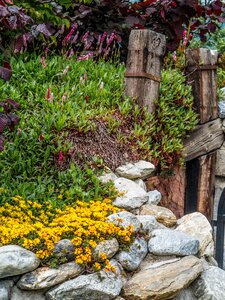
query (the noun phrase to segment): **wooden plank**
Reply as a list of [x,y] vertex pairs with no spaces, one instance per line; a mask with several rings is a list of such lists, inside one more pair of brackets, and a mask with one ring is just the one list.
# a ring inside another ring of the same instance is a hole
[[219,118],[207,123],[206,123],[202,125],[198,125],[194,131],[192,133],[184,142],[184,144],[185,148],[183,153],[186,161],[188,161],[206,154],[218,149],[221,147],[224,141],[224,135],[222,127],[222,122]]
[[203,48],[197,49],[187,49],[186,53],[187,69],[186,67],[187,79],[187,83],[191,85],[193,90],[194,100],[194,106],[196,110],[199,115],[200,120],[200,124],[202,124],[218,117],[217,94],[217,71],[216,67],[218,56],[218,52]]
[[200,166],[199,178],[198,189],[198,204],[197,211],[201,212],[203,214],[211,221],[213,217],[212,213],[214,204],[213,197],[215,174],[215,168],[216,154],[215,152],[208,155],[198,158]]
[[[147,106],[148,111],[151,112],[154,110],[154,100],[159,97],[159,89],[160,83],[150,78],[160,78],[161,74],[162,59],[165,52],[166,40],[165,36],[147,29],[145,30],[132,30],[129,38],[128,55],[126,67],[125,82],[125,94],[132,98],[136,98],[140,106]],[[137,75],[139,74],[139,76],[132,76],[132,74]],[[126,74],[130,76],[126,78]]]

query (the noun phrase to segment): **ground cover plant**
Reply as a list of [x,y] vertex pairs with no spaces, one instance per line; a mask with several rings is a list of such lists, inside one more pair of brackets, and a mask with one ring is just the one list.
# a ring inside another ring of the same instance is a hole
[[97,63],[90,59],[86,61],[79,60],[74,57],[70,58],[55,56],[50,57],[30,56],[24,55],[11,60],[14,72],[10,82],[0,81],[0,87],[3,98],[12,98],[21,105],[18,114],[21,119],[16,133],[5,132],[5,149],[0,154],[0,169],[1,203],[16,195],[20,195],[27,199],[36,199],[40,201],[52,201],[57,205],[63,202],[72,203],[76,200],[101,199],[115,195],[115,191],[110,184],[106,186],[102,185],[96,176],[105,166],[113,169],[128,160],[146,159],[155,163],[158,171],[171,169],[180,159],[182,148],[182,140],[196,124],[196,116],[192,109],[192,102],[191,89],[185,86],[185,78],[179,70],[163,70],[160,101],[155,104],[157,109],[154,114],[148,114],[145,109],[140,109],[135,103],[135,99],[128,99],[123,96],[124,86],[124,65],[101,61]]
[[109,261],[105,253],[94,254],[93,250],[99,242],[113,238],[117,239],[121,247],[126,247],[132,241],[133,235],[133,230],[132,225],[124,228],[111,223],[107,222],[107,216],[118,211],[118,209],[112,205],[109,199],[100,202],[94,201],[89,203],[77,202],[75,206],[67,205],[60,209],[56,209],[49,203],[40,204],[34,201],[30,201],[24,200],[20,197],[14,197],[11,203],[0,207],[0,228],[1,232],[0,241],[0,246],[11,244],[17,244],[33,252],[42,260],[42,264],[56,266],[60,263],[67,262],[66,256],[59,258],[54,252],[54,247],[56,243],[65,238],[70,240],[75,245],[74,258],[78,265],[86,266],[88,270],[97,271],[104,267],[108,272],[111,268]]

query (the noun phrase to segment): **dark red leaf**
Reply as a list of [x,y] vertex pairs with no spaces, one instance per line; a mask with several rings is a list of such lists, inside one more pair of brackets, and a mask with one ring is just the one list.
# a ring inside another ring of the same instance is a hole
[[9,121],[7,117],[5,116],[7,115],[0,114],[0,134],[3,133],[4,129],[9,125]]
[[4,79],[5,81],[9,81],[11,77],[12,73],[11,69],[6,68],[4,67],[0,67],[0,78]]
[[8,104],[10,104],[14,109],[18,109],[20,107],[19,103],[18,103],[14,100],[10,98],[7,99]]
[[3,151],[4,149],[4,138],[1,134],[0,136],[0,151]]

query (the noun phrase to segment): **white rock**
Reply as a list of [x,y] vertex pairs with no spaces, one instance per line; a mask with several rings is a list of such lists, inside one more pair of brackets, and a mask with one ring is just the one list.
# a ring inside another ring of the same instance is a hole
[[107,273],[103,271],[88,275],[82,275],[74,279],[67,281],[48,292],[47,292],[46,296],[48,300],[94,300],[108,300],[115,299],[120,294],[122,287],[122,280],[121,271],[119,266],[115,260],[110,260],[111,265],[116,267],[116,275],[112,272]]
[[225,298],[225,271],[216,267],[209,267],[208,269],[204,271],[201,275],[191,286],[194,292],[194,293],[198,300],[208,300],[206,299],[215,300],[224,300]]
[[103,183],[107,183],[111,181],[112,181],[114,182],[118,177],[112,172],[108,172],[110,173],[105,173],[102,175],[98,177],[101,182]]
[[133,181],[137,184],[143,189],[147,192],[147,187],[145,183],[142,179],[137,179]]
[[10,300],[45,300],[44,292],[42,291],[22,291],[15,286],[14,286],[12,290],[12,294]]
[[142,160],[135,163],[128,163],[125,165],[121,166],[116,169],[116,172],[119,176],[124,177],[130,179],[145,179],[149,177],[154,171],[155,170],[155,166],[152,163],[145,161]]
[[149,197],[147,204],[158,205],[162,198],[162,197],[161,193],[157,190],[152,190],[154,191],[150,191],[147,193]]
[[116,238],[112,238],[114,239],[107,240],[99,243],[96,247],[93,252],[94,255],[98,257],[103,253],[107,256],[108,259],[112,258],[117,252],[119,249],[119,244]]
[[135,271],[139,266],[142,261],[145,257],[148,251],[147,242],[143,239],[145,238],[137,238],[130,246],[128,250],[126,251],[122,251],[118,254],[117,258],[120,263],[124,269],[125,269],[128,271]]
[[188,287],[189,288],[186,288],[182,290],[180,290],[182,291],[178,293],[175,298],[172,299],[175,300],[197,300],[197,299],[194,294],[192,289]]
[[136,216],[129,212],[124,212],[126,211],[122,212],[121,212],[113,214],[107,217],[108,221],[113,223],[118,226],[121,227],[126,228],[124,227],[132,226],[134,231],[138,231],[141,227],[141,223],[140,222]]
[[83,268],[74,262],[70,262],[61,265],[56,269],[57,268],[43,267],[39,268],[32,272],[26,274],[22,276],[17,285],[20,289],[31,290],[36,290],[48,288],[63,282],[70,279],[78,276],[83,270]]
[[200,244],[199,255],[201,256],[205,255],[209,256],[213,256],[213,249],[212,244],[213,246],[212,228],[206,217],[202,214],[198,212],[195,212],[184,216],[180,219],[177,221],[178,227],[175,229],[181,231],[193,237],[198,240],[199,240]]
[[153,230],[158,229],[165,229],[166,227],[158,222],[157,221],[155,217],[156,216],[146,215],[137,215],[138,220],[141,222],[143,231],[146,233],[147,233],[148,237],[150,237]]
[[11,291],[12,286],[13,288],[14,282],[11,280],[1,280],[0,283],[0,300],[8,300],[10,299]]
[[9,276],[13,276],[23,274],[32,271],[38,267],[40,263],[40,261],[36,256],[35,254],[19,246],[15,245],[6,245],[8,246],[4,246],[0,247],[0,278],[4,278]]
[[193,255],[197,254],[197,253],[199,249],[199,241],[196,239],[181,232],[175,230],[167,229],[157,229],[152,232],[152,237],[149,242],[148,244],[149,250],[149,252],[154,254],[157,255],[176,255],[180,256]]
[[148,201],[148,196],[145,190],[143,189],[137,184],[131,180],[124,178],[119,178],[114,181],[115,188],[124,195],[122,195],[116,198],[116,200],[112,203],[116,206],[120,208],[124,208],[128,210],[130,210],[138,208]]
[[225,142],[220,149],[216,151],[216,162],[215,175],[218,176],[225,177]]

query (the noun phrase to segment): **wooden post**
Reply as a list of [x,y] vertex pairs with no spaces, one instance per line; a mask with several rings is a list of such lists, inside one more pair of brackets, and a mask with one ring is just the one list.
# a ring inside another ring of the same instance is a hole
[[154,109],[154,100],[158,98],[159,94],[159,87],[160,83],[161,73],[162,58],[165,52],[166,40],[165,36],[152,31],[147,29],[143,30],[132,30],[129,39],[128,54],[125,77],[125,94],[130,97],[136,98],[140,106],[147,106],[149,112],[152,112]]
[[186,198],[185,200],[186,214],[196,209],[205,215],[210,220],[212,219],[213,205],[213,198],[215,166],[215,155],[212,151],[221,146],[224,138],[220,124],[220,120],[209,122],[219,117],[218,116],[217,95],[217,65],[218,52],[207,49],[199,48],[201,49],[188,49],[186,53],[187,69],[187,82],[192,85],[194,98],[194,107],[199,115],[200,124],[208,123],[207,124],[199,126],[188,139],[186,143],[187,148],[185,148],[187,165],[186,166],[186,180],[187,184],[186,189]]
[[200,120],[200,124],[202,124],[218,117],[217,92],[217,66],[218,52],[203,48],[197,49],[188,49],[186,52],[187,69],[186,67],[187,75],[187,83],[192,85],[193,92],[194,98],[194,105],[196,110],[199,115]]

